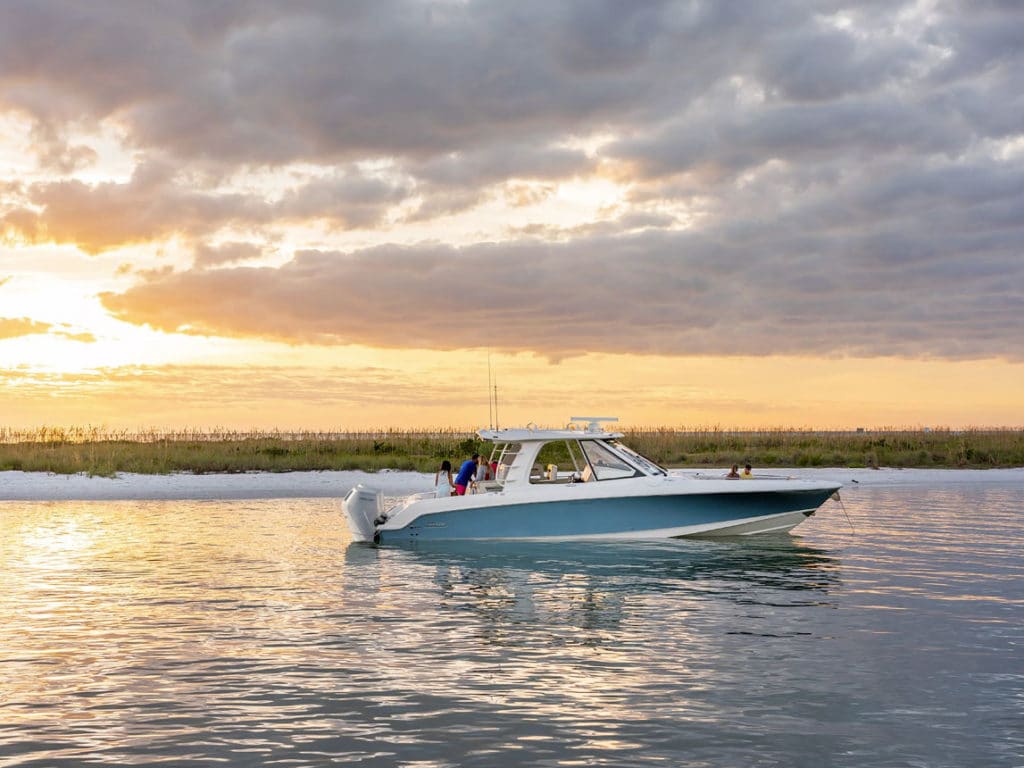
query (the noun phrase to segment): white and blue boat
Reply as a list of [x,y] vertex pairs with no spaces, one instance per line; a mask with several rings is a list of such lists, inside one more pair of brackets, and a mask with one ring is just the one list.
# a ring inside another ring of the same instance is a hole
[[575,417],[567,429],[549,430],[531,428],[477,431],[480,438],[492,444],[491,464],[495,469],[493,480],[477,483],[466,495],[437,497],[432,492],[411,495],[388,507],[382,491],[359,484],[346,495],[341,505],[355,542],[392,543],[437,540],[596,540],[686,537],[740,536],[788,531],[812,515],[841,488],[838,484],[773,477],[734,479],[718,476],[684,474],[667,470],[622,443],[623,434],[605,431],[602,424],[615,418]]

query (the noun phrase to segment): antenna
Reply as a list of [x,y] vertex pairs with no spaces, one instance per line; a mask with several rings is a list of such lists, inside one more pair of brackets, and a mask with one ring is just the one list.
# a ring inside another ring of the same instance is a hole
[[[488,395],[489,417],[489,428],[494,429],[494,410],[492,407],[491,392],[492,382],[491,359],[490,349],[488,348],[487,354],[488,370],[488,384],[487,391]],[[494,403],[496,406],[496,396]]]
[[500,429],[498,422],[498,390],[495,377],[494,392],[494,408],[495,426],[495,430]]

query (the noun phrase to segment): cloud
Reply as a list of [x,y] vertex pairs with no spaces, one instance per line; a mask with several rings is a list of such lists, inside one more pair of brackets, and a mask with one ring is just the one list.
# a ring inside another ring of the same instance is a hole
[[666,40],[660,25],[669,8],[661,3],[635,9],[621,3],[556,5],[534,2],[511,7],[486,3],[425,5],[414,1],[342,5],[302,3],[288,7],[257,3],[180,3],[155,9],[127,8],[115,2],[81,5],[55,0],[6,4],[0,43],[0,95],[47,127],[113,117],[126,126],[136,147],[158,147],[178,157],[220,162],[272,164],[296,161],[335,161],[370,155],[428,156],[492,143],[495,132],[527,139],[551,133],[551,123],[610,117],[613,110],[637,100],[635,93],[646,81],[643,64],[655,43]]
[[62,323],[59,329],[51,331],[52,334],[76,342],[89,344],[97,342],[97,338],[93,333],[86,331],[76,331],[70,324]]
[[[40,160],[55,176],[0,183],[0,218],[6,233],[34,242],[76,243],[88,252],[182,237],[196,251],[195,269],[139,275],[135,286],[103,295],[104,306],[126,321],[200,333],[277,338],[290,342],[452,348],[486,345],[559,357],[587,350],[676,354],[822,354],[1021,358],[1024,143],[1024,16],[1009,2],[795,2],[416,2],[332,3],[182,2],[151,7],[58,0],[25,0],[0,7],[0,107],[30,120]],[[129,180],[97,182],[81,175],[90,131],[114,130],[138,164]],[[286,242],[292,259],[280,267],[243,266],[241,262]],[[429,223],[452,214],[465,215],[458,235]],[[272,193],[245,182],[254,176],[280,180]],[[353,248],[390,239],[409,245]]]
[[340,228],[360,228],[371,227],[379,223],[387,211],[413,194],[413,185],[407,181],[377,178],[350,171],[311,180],[288,192],[272,206],[271,216],[278,218],[306,221],[318,219],[327,221]]
[[[634,135],[684,116],[695,101],[737,79],[774,102],[840,103],[851,95],[891,93],[896,99],[919,92],[933,80],[940,85],[1018,71],[1020,19],[1013,7],[991,3],[977,13],[977,4],[940,3],[925,17],[913,3],[779,2],[660,2],[478,3],[424,4],[410,0],[355,4],[175,3],[152,10],[105,1],[83,5],[64,0],[5,3],[0,42],[0,102],[31,116],[54,142],[72,126],[116,119],[135,149],[160,152],[179,161],[231,166],[309,162],[335,164],[380,156],[431,166],[452,155],[493,154],[499,147],[551,147],[564,138],[601,130]],[[522,169],[510,166],[503,174],[518,177]],[[975,93],[995,83],[973,82]],[[931,116],[943,116],[938,103]]]
[[179,178],[168,162],[156,161],[140,166],[128,182],[102,182],[90,185],[76,179],[34,183],[21,189],[26,205],[9,210],[0,220],[5,230],[32,242],[71,243],[92,254],[128,245],[178,236],[194,242],[229,226],[259,233],[275,222],[323,220],[340,229],[370,226],[378,222],[391,205],[397,204],[410,193],[406,187],[352,173],[342,173],[303,182],[272,200],[259,193],[222,191],[214,181],[202,182]]
[[[75,331],[70,325],[63,323],[58,326],[24,317],[16,318],[6,318],[0,317],[0,340],[23,337],[24,336],[49,334],[62,337],[70,340],[85,343],[92,343],[96,341],[94,334],[86,331]],[[1,286],[4,281],[0,281]]]
[[935,253],[915,255],[897,226],[835,239],[765,226],[730,239],[724,230],[715,239],[689,233],[646,232],[626,237],[601,237],[561,244],[528,241],[457,248],[433,245],[376,248],[350,253],[305,251],[280,268],[240,268],[160,274],[120,294],[103,294],[103,305],[122,320],[168,331],[277,339],[293,343],[354,344],[389,347],[452,349],[478,347],[531,352],[554,359],[585,352],[752,355],[795,354],[972,358],[989,357],[1024,358],[1024,265],[1007,250],[998,270],[965,268],[959,258],[964,248],[982,246],[969,235],[934,242]]
[[38,334],[47,334],[52,326],[50,324],[30,319],[25,317],[17,318],[4,318],[0,317],[0,339],[6,339]]
[[194,237],[209,233],[228,223],[256,221],[266,216],[266,204],[257,199],[237,194],[216,194],[192,191],[176,184],[173,170],[167,163],[155,162],[141,166],[127,183],[107,182],[90,185],[75,179],[50,182],[41,182],[27,186],[25,193],[35,210],[23,208],[12,211],[5,218],[6,226],[33,241],[77,244],[84,252],[95,253],[120,246],[179,235]]
[[259,245],[243,242],[229,242],[217,245],[209,245],[202,243],[197,244],[195,251],[194,264],[196,268],[203,268],[214,267],[241,261],[258,258],[263,254],[263,250]]

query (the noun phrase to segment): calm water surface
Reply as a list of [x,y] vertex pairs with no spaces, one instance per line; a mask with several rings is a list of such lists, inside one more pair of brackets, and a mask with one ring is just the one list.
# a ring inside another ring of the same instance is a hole
[[0,512],[0,766],[171,765],[556,766],[1024,766],[1024,487],[1007,485],[846,489],[845,505],[857,533],[834,503],[796,530],[799,535],[740,540],[622,545],[508,544],[375,549],[349,544],[334,502],[328,500],[161,502],[3,502]]

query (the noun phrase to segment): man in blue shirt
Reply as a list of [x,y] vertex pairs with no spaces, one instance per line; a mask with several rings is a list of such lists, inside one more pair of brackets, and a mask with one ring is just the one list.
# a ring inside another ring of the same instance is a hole
[[465,495],[467,488],[474,478],[480,458],[479,454],[474,453],[471,458],[462,464],[455,480],[457,495]]

